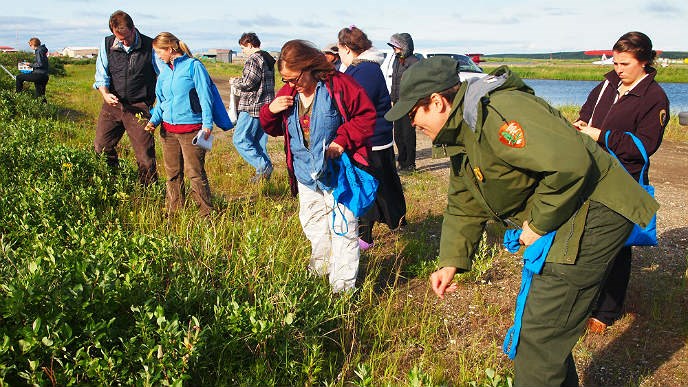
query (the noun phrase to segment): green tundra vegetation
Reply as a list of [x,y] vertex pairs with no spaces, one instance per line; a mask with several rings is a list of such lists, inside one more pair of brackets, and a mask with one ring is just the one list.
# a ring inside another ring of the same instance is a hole
[[[494,337],[481,330],[466,333],[459,344],[433,294],[425,292],[427,275],[434,269],[447,181],[433,174],[417,173],[405,179],[409,227],[395,234],[379,227],[379,243],[362,256],[360,284],[354,294],[332,295],[325,279],[311,276],[306,269],[311,247],[299,227],[297,201],[290,196],[282,153],[282,139],[271,139],[269,147],[277,166],[271,182],[256,187],[247,183],[253,172],[235,151],[228,133],[219,133],[206,163],[217,214],[209,219],[198,218],[195,208],[184,209],[174,220],[164,217],[164,171],[158,146],[158,165],[162,180],[146,190],[137,185],[134,161],[125,135],[120,145],[121,166],[113,171],[92,150],[95,123],[102,99],[92,88],[94,64],[65,64],[63,76],[52,77],[48,86],[48,104],[41,104],[26,93],[14,94],[12,81],[0,74],[0,385],[358,385],[437,385],[510,386],[512,366],[500,353],[503,326],[511,319],[513,299],[505,300],[506,311],[490,306],[478,290],[472,295],[470,317],[501,318]],[[488,283],[490,268],[502,254],[485,237],[472,272],[460,275],[459,282],[472,289]],[[207,64],[212,76],[226,79],[241,73],[239,65]],[[520,269],[513,258],[507,266],[517,285]],[[564,109],[572,117],[576,108]]]
[[[327,279],[312,277],[306,269],[310,247],[299,226],[296,200],[290,196],[284,168],[274,174],[271,182],[256,188],[247,182],[252,172],[235,152],[229,136],[220,134],[206,164],[218,213],[210,219],[200,219],[194,207],[169,220],[164,217],[164,180],[145,190],[136,184],[135,164],[125,135],[119,150],[124,162],[114,171],[92,151],[93,131],[102,98],[92,88],[94,65],[65,65],[66,76],[50,78],[46,105],[32,99],[29,86],[26,93],[14,94],[11,80],[0,80],[0,235],[0,385],[270,385],[421,383],[443,380],[440,364],[424,367],[421,360],[410,366],[395,353],[412,341],[426,346],[442,325],[442,319],[430,316],[429,309],[417,310],[416,300],[397,297],[411,278],[425,278],[434,265],[437,230],[442,207],[427,210],[410,205],[409,212],[429,221],[414,225],[412,235],[388,234],[383,246],[363,257],[363,271],[357,293],[332,296]],[[468,360],[461,381],[505,383],[509,371],[489,358]],[[417,202],[424,192],[435,189],[438,196],[445,188],[419,178],[409,183],[409,203]],[[213,75],[229,77],[241,73],[238,65],[208,65]],[[271,140],[271,149],[281,159],[281,140]],[[159,154],[159,170],[164,174]]]

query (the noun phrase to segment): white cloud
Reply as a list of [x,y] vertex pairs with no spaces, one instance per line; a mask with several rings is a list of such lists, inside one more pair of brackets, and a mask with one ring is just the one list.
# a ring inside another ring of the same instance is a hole
[[91,0],[33,0],[30,7],[6,11],[13,16],[0,16],[0,45],[13,45],[18,41],[22,45],[33,35],[39,36],[52,49],[75,45],[94,45],[108,33],[107,22],[109,16],[117,7],[129,12],[140,30],[150,36],[162,31],[173,32],[196,47],[221,47],[238,49],[237,40],[242,32],[253,31],[260,36],[264,48],[277,49],[286,41],[295,38],[309,39],[319,46],[335,40],[340,28],[354,24],[363,29],[378,47],[383,48],[389,36],[399,31],[412,34],[417,49],[439,49],[457,51],[480,51],[484,53],[549,52],[609,48],[620,35],[630,30],[639,30],[648,34],[659,49],[672,50],[688,49],[684,35],[675,32],[685,29],[682,19],[686,6],[676,0],[627,0],[623,3],[582,0],[561,5],[543,0],[523,0],[519,1],[495,0],[488,5],[478,2],[458,3],[454,0],[439,0],[421,5],[417,1],[399,0],[393,3],[375,2],[368,0],[350,0],[345,3],[302,0],[298,5],[270,0],[263,0],[260,4],[248,2],[194,2],[190,8],[187,0],[146,1],[122,0],[115,4]]

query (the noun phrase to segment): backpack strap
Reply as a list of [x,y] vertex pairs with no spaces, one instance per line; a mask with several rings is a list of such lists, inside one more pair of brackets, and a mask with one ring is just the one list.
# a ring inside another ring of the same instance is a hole
[[194,58],[189,58],[193,61],[192,62],[189,67],[189,74],[192,80],[193,80],[195,72],[195,68],[194,68],[198,59]]

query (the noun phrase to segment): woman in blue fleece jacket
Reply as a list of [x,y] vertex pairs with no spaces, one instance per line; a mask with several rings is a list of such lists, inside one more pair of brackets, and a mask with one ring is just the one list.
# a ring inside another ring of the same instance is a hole
[[191,143],[200,130],[207,140],[213,128],[211,83],[209,75],[201,62],[194,59],[187,45],[169,32],[162,32],[155,37],[152,44],[156,54],[168,66],[162,66],[157,80],[156,89],[157,104],[151,112],[151,117],[146,129],[152,133],[157,125],[162,124],[160,131],[167,181],[166,201],[168,214],[172,215],[184,205],[184,174],[191,180],[192,196],[199,206],[201,216],[208,216],[212,211],[211,197],[208,180],[204,166],[206,150]]

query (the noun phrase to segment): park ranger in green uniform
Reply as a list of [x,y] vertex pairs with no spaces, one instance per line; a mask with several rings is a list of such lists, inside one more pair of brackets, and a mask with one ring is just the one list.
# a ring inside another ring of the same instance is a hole
[[542,386],[579,385],[571,350],[583,332],[594,301],[612,260],[623,245],[635,223],[645,226],[659,206],[614,159],[586,135],[582,135],[557,111],[540,98],[506,67],[497,68],[489,76],[460,82],[455,61],[446,57],[433,57],[420,62],[407,70],[402,77],[399,100],[384,117],[393,122],[407,113],[416,127],[433,140],[433,154],[450,157],[451,165],[447,207],[444,214],[440,246],[439,269],[430,276],[431,287],[440,298],[458,287],[451,281],[457,272],[470,270],[472,258],[487,221],[494,220],[523,229],[518,242],[528,247],[546,233],[557,231],[541,274],[533,277],[523,316],[515,363],[515,386]]

